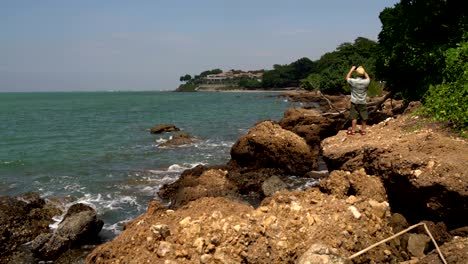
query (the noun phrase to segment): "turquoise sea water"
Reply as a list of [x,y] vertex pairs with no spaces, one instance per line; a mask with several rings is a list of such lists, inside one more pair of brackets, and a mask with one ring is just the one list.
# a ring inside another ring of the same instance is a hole
[[[102,237],[112,237],[121,230],[122,224],[144,212],[148,203],[163,184],[175,181],[183,170],[201,164],[212,165],[226,163],[230,158],[229,153],[231,146],[257,122],[268,119],[278,121],[290,104],[270,93],[189,93],[155,92],[65,92],[61,93],[0,93],[0,196],[20,194],[29,191],[39,192],[43,197],[72,197],[75,202],[84,202],[94,206],[105,223]],[[158,145],[167,140],[171,134],[153,135],[148,132],[151,127],[163,123],[174,124],[185,132],[201,139],[199,143],[175,148],[162,148]]]

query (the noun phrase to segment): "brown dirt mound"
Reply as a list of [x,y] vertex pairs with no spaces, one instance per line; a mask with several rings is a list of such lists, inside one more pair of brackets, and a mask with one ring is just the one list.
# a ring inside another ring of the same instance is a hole
[[450,229],[465,226],[468,221],[468,175],[466,169],[468,162],[468,144],[465,140],[445,134],[428,126],[428,121],[416,116],[407,115],[396,119],[391,119],[373,126],[369,127],[365,136],[357,135],[352,136],[346,135],[346,131],[340,131],[337,136],[325,139],[322,143],[323,155],[329,169],[334,170],[338,169],[351,171],[362,168],[369,174],[378,176],[382,178],[393,210],[402,213],[412,222],[417,222],[421,220],[430,220],[435,222],[444,221]]
[[[388,221],[390,215],[388,204],[365,198],[343,200],[320,192],[316,188],[303,192],[280,192],[267,200],[257,209],[223,198],[201,198],[175,211],[165,209],[162,205],[155,201],[150,204],[147,213],[137,218],[127,225],[125,231],[113,241],[97,248],[87,259],[88,263],[183,263],[292,263],[314,243],[318,242],[337,248],[340,255],[347,256],[392,234]],[[382,263],[393,257],[384,253],[393,251],[392,247],[383,245],[360,258],[364,261],[372,259]]]

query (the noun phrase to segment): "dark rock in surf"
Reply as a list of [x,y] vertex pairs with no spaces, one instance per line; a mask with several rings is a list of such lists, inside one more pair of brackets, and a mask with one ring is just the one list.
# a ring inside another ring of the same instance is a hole
[[197,142],[198,140],[194,137],[186,133],[182,132],[174,135],[167,141],[158,145],[161,147],[169,147],[185,145],[191,144]]
[[153,134],[159,134],[169,132],[180,131],[180,129],[174,125],[172,124],[159,124],[150,129],[150,133]]
[[85,244],[97,242],[98,240],[98,234],[102,228],[104,222],[98,218],[95,210],[89,206],[80,203],[70,206],[63,220],[58,226],[54,233],[42,234],[32,241],[32,249],[35,255],[41,259],[46,260],[53,260],[69,249],[78,247]]
[[6,263],[12,260],[12,256],[19,251],[22,244],[29,242],[39,235],[44,234],[49,232],[49,225],[53,223],[52,216],[61,214],[60,210],[48,204],[36,193],[26,193],[15,197],[0,197],[0,263]]

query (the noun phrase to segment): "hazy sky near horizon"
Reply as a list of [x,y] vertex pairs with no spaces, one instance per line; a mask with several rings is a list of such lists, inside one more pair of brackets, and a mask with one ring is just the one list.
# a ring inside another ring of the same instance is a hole
[[352,42],[359,36],[376,40],[381,29],[379,14],[385,7],[393,7],[397,0],[356,0],[352,1],[332,0],[323,1],[295,0],[216,1],[212,0],[183,1],[141,0],[137,1],[125,0],[102,1],[90,0],[0,0],[0,92],[11,91],[83,91],[106,90],[173,90],[179,86],[179,77],[186,74],[195,75],[203,71],[218,68],[226,71],[230,69],[250,70],[271,69],[274,64],[288,64],[304,56],[316,61],[324,53],[333,51],[341,43]]

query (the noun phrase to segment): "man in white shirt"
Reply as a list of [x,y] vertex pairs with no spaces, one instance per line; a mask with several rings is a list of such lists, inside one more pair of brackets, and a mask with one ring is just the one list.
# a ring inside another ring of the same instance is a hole
[[[346,81],[350,84],[351,88],[351,102],[350,117],[352,120],[352,125],[351,130],[348,130],[348,135],[354,135],[356,130],[357,123],[357,119],[360,117],[362,124],[360,132],[361,136],[366,134],[366,122],[368,118],[367,105],[366,96],[367,98],[367,91],[370,81],[369,76],[362,66],[357,67],[353,66],[348,73],[346,77]],[[351,78],[351,74],[355,71],[358,78]]]

